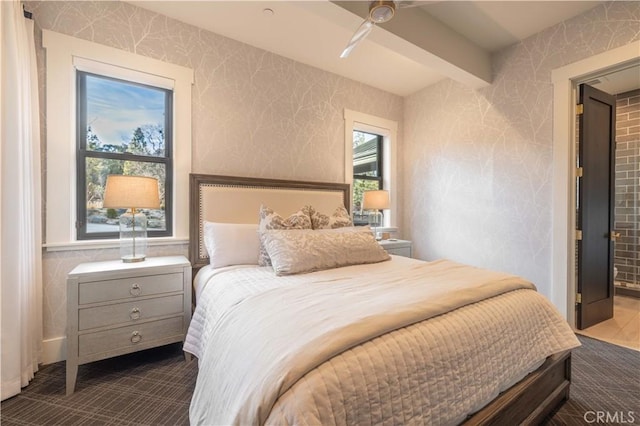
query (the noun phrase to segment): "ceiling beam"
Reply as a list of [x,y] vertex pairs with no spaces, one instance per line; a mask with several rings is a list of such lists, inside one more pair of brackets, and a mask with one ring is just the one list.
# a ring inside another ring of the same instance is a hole
[[[463,36],[430,15],[419,7],[396,10],[395,16],[389,22],[376,26],[384,31],[373,31],[369,36],[370,40],[389,48],[450,78],[473,88],[479,88],[489,86],[492,80],[491,60],[490,53],[477,46]],[[368,15],[369,2],[357,1],[333,1],[331,2],[363,19]]]

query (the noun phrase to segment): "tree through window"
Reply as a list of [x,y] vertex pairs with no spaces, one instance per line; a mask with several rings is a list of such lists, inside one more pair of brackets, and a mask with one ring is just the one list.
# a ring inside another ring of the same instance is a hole
[[109,174],[149,176],[158,179],[160,194],[161,208],[157,210],[144,210],[148,218],[148,236],[172,236],[172,202],[171,198],[172,154],[172,91],[165,89],[84,72],[77,71],[77,213],[77,234],[79,239],[118,238],[118,218],[125,209],[106,209],[102,207],[106,179]]

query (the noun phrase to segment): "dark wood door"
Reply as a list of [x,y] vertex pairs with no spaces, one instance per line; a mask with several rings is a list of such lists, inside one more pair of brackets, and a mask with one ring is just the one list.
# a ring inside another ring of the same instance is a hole
[[614,246],[613,230],[614,222],[615,136],[615,97],[584,84],[579,86],[579,101],[583,106],[583,113],[579,115],[579,164],[582,168],[582,176],[578,181],[578,211],[577,228],[582,231],[582,238],[578,242],[578,262],[577,281],[578,293],[577,316],[577,329],[584,329],[612,317],[614,288],[613,274]]

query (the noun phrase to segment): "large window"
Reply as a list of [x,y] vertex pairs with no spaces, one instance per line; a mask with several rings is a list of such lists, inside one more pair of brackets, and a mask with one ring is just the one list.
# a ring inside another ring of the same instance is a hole
[[106,179],[109,174],[149,176],[158,179],[161,205],[160,210],[145,210],[148,220],[148,232],[150,236],[162,236],[171,235],[172,193],[171,187],[172,179],[172,90],[164,89],[77,70],[77,156],[77,239],[117,238],[118,234],[118,217],[126,211],[122,209],[107,209],[102,207]]
[[383,189],[383,148],[382,150],[383,137],[380,135],[358,131],[353,131],[353,192],[354,224],[359,225],[368,224],[368,212],[362,210],[362,200],[364,191]]
[[46,53],[46,130],[47,134],[46,185],[46,247],[48,251],[113,248],[119,246],[115,222],[121,210],[101,210],[105,179],[109,172],[160,177],[162,208],[156,211],[146,210],[150,235],[157,237],[149,241],[150,245],[181,244],[188,241],[189,175],[191,164],[191,95],[193,80],[193,70],[185,67],[43,29],[42,40]]

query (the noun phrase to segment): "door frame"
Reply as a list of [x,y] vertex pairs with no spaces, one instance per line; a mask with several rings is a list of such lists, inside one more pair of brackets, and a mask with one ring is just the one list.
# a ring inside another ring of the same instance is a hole
[[576,219],[575,209],[576,203],[576,177],[575,108],[577,96],[576,91],[577,85],[608,72],[627,67],[633,64],[640,64],[638,53],[640,46],[640,40],[553,70],[552,79],[554,96],[553,127],[552,230],[552,254],[551,301],[574,329],[576,324],[575,309],[576,283],[575,239]]

